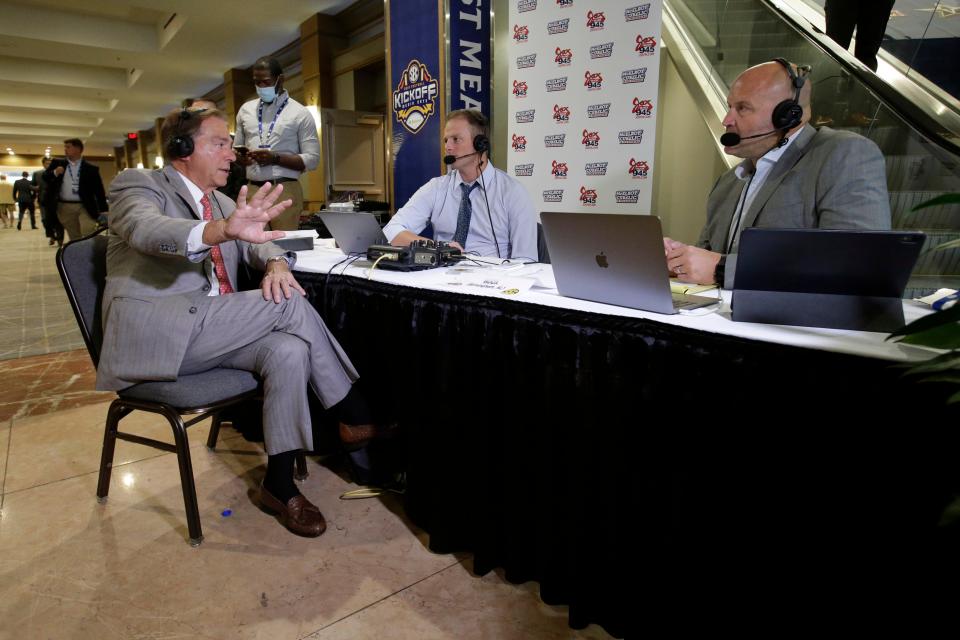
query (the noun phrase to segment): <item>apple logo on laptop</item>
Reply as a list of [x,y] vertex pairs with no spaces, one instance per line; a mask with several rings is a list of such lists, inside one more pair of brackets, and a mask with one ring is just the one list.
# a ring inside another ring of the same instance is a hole
[[597,263],[599,267],[604,268],[608,268],[609,266],[607,258],[602,251],[595,258]]

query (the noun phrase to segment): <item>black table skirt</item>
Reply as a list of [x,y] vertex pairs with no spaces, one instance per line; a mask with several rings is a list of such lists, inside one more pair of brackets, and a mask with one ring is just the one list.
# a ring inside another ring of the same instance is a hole
[[818,603],[844,598],[853,583],[869,589],[942,558],[944,527],[937,524],[959,485],[956,467],[958,412],[945,408],[945,388],[904,382],[901,370],[883,361],[711,334],[656,322],[561,310],[504,300],[407,288],[352,278],[297,274],[309,296],[349,354],[379,408],[394,415],[408,435],[408,516],[429,534],[429,547],[436,552],[471,551],[477,575],[501,567],[510,582],[538,581],[544,603],[569,605],[569,626],[601,625],[614,636],[633,636],[641,622],[666,613],[700,615],[706,603],[747,615],[763,602],[788,609],[806,602],[815,583]]

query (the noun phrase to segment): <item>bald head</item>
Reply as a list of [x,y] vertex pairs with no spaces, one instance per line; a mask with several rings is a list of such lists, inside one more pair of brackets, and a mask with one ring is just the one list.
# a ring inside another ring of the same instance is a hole
[[[776,129],[772,119],[774,109],[781,101],[794,99],[796,89],[786,68],[778,62],[772,61],[749,68],[738,76],[731,86],[728,96],[728,111],[723,121],[726,131],[738,134],[743,141],[735,145],[725,147],[725,152],[738,157],[754,160],[758,159],[777,145],[783,132]],[[810,82],[803,82],[798,102],[804,110],[800,123],[785,133],[791,135],[810,120]],[[795,74],[800,73],[795,65],[790,65]]]

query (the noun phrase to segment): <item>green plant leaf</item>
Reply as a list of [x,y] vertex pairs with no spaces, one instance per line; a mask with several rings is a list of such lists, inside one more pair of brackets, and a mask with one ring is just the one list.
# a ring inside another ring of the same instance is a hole
[[945,350],[960,349],[960,323],[949,323],[928,330],[910,334],[906,336],[900,341],[901,343],[918,345]]
[[954,394],[947,400],[947,404],[951,404],[960,402],[960,391],[958,391],[958,392]]
[[930,251],[938,251],[960,247],[960,239],[955,239],[933,247]]
[[946,193],[924,202],[920,203],[912,208],[911,211],[917,211],[928,207],[949,204],[960,203],[960,194],[952,193]]
[[887,339],[893,338],[898,336],[915,334],[932,329],[939,326],[954,322],[960,321],[960,304],[955,304],[951,307],[931,314],[918,319],[910,323],[890,334]]
[[954,373],[949,373],[925,377],[918,381],[924,383],[943,383],[960,384],[960,372]]
[[909,376],[926,373],[941,372],[946,372],[952,369],[960,370],[960,352],[953,351],[943,354],[915,366],[908,370],[904,375]]

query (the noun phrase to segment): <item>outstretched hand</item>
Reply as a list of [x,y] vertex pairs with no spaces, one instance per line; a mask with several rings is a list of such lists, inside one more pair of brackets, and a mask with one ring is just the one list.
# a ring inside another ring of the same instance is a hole
[[283,190],[282,184],[272,185],[267,181],[247,202],[247,186],[242,186],[237,199],[237,207],[226,221],[224,232],[228,240],[240,239],[255,244],[260,244],[284,237],[284,232],[266,230],[267,223],[276,217],[291,205],[293,201],[289,199],[277,202]]

